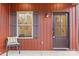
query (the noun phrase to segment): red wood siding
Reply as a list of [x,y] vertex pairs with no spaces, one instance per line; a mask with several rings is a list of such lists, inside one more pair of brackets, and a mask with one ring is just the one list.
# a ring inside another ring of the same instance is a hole
[[[53,47],[52,32],[52,16],[51,15],[47,18],[45,18],[45,12],[61,11],[68,11],[70,15],[70,20],[69,18],[70,22],[70,49],[75,50],[77,47],[76,43],[77,45],[76,38],[76,25],[78,25],[74,22],[76,22],[75,11],[75,6],[73,6],[70,4],[5,4],[7,5],[3,4],[0,4],[0,17],[1,15],[0,22],[1,22],[0,29],[0,51],[4,51],[5,49],[4,45],[5,46],[4,42],[6,37],[9,36],[10,36],[10,30],[11,32],[10,24],[9,26],[11,19],[12,21],[10,13],[13,11],[28,11],[26,10],[30,11],[29,10],[35,11],[39,11],[39,29],[38,33],[39,31],[38,38],[34,38],[33,40],[31,39],[20,39],[21,45],[21,49],[24,50],[51,50]],[[43,45],[42,43],[43,41]]]
[[[76,49],[76,37],[75,33],[76,35],[75,30],[75,7],[70,4],[12,4],[10,10],[13,11],[23,11],[27,10],[40,11],[44,11],[48,12],[55,11],[63,11],[67,10],[70,14],[70,45],[71,49]],[[43,12],[39,13],[39,20],[40,18],[39,22],[40,24],[39,35],[38,39],[30,40],[26,40],[24,39],[20,40],[22,44],[21,47],[21,49],[25,49],[26,51],[26,49],[31,50],[50,50],[54,47],[53,46],[52,40],[53,42],[52,37],[52,25],[51,21],[52,23],[52,18],[51,17],[47,18],[43,17],[45,16],[45,13],[41,13]],[[40,43],[43,42],[43,45]]]
[[5,40],[8,35],[8,26],[9,28],[8,23],[8,5],[4,4],[0,4],[0,54],[5,51]]
[[76,9],[77,8],[74,7],[70,8],[69,12],[70,10],[70,46],[72,50],[78,49],[77,48],[77,43],[76,39],[77,41],[76,36],[77,34],[76,31],[77,26],[76,28],[77,24],[75,23],[76,21],[76,14],[75,16],[76,11],[75,13]]

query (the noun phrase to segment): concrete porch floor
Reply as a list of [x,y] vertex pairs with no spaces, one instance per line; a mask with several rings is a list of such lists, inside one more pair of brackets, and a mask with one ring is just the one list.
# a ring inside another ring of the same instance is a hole
[[[8,56],[79,56],[79,51],[21,51],[20,55],[18,51],[9,51]],[[0,56],[6,56],[6,53],[5,53],[1,55]]]

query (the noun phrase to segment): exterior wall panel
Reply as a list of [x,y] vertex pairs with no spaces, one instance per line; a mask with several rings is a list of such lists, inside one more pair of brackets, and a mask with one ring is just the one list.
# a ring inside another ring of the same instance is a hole
[[5,51],[5,41],[9,34],[8,31],[9,31],[8,27],[10,26],[8,26],[9,24],[8,18],[9,20],[8,15],[8,5],[4,4],[0,4],[0,54]]
[[21,43],[21,47],[19,47],[23,50],[52,50],[53,46],[52,31],[52,25],[53,27],[52,22],[52,18],[51,14],[48,18],[45,17],[45,13],[49,13],[55,11],[61,11],[59,12],[65,11],[69,12],[70,19],[69,17],[70,23],[70,49],[75,50],[76,50],[77,46],[75,45],[77,44],[76,39],[76,25],[78,25],[74,22],[76,22],[75,9],[75,5],[74,7],[70,4],[7,4],[6,6],[2,4],[0,4],[0,17],[1,15],[0,22],[1,22],[0,25],[0,51],[1,51],[5,50],[5,46],[4,48],[5,44],[3,42],[6,40],[4,39],[11,35],[10,32],[12,31],[10,25],[10,21],[12,21],[11,13],[13,12],[20,11],[30,11],[28,10],[34,11],[38,11],[39,13],[38,12],[39,24],[39,29],[38,33],[39,31],[38,38],[33,38],[33,40],[31,39],[19,39],[20,43]]
[[[75,7],[71,7],[71,5],[67,4],[69,5],[61,4],[49,4],[51,5],[47,4],[17,4],[13,5],[15,4],[12,5],[10,10],[13,11],[26,11],[24,10],[28,11],[27,10],[42,11],[47,12],[47,13],[53,11],[51,12],[56,11],[60,11],[61,12],[67,10],[68,13],[69,11],[70,15],[70,48],[72,49],[76,49],[76,44],[75,46],[76,42],[75,37],[76,39],[75,32]],[[52,25],[51,21],[52,23],[52,18],[51,17],[47,18],[45,18],[45,13],[39,12],[39,37],[37,39],[31,40],[29,40],[25,39],[27,40],[23,39],[19,40],[22,42],[26,42],[28,43],[23,43],[23,45],[21,45],[22,49],[24,49],[27,50],[25,49],[32,50],[50,50],[53,48],[53,44],[52,40],[53,42],[52,37]]]

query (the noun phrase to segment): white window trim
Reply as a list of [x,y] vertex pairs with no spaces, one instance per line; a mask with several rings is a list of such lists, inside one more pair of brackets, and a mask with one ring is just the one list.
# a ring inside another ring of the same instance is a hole
[[[19,37],[18,30],[18,18],[19,17],[16,17],[17,21],[16,19],[17,25],[17,29],[16,27],[17,31],[16,29],[17,34],[16,32],[17,36],[17,38],[22,39],[33,39],[33,19],[32,20],[32,37]],[[18,12],[32,12],[33,13],[33,11],[17,11],[16,14],[17,12],[17,16],[18,16]],[[32,18],[33,18],[33,14],[32,14]]]

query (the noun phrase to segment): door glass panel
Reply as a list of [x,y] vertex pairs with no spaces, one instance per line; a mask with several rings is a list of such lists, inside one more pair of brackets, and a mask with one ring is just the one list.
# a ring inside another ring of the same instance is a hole
[[66,34],[66,15],[61,15],[61,36],[65,36]]
[[56,18],[55,21],[55,34],[56,36],[60,36],[61,34],[60,30],[61,31],[60,29],[61,23],[60,24],[61,19],[60,21],[60,15],[56,15],[55,18]]
[[65,36],[66,34],[66,15],[56,15],[55,18],[55,35],[58,36]]

